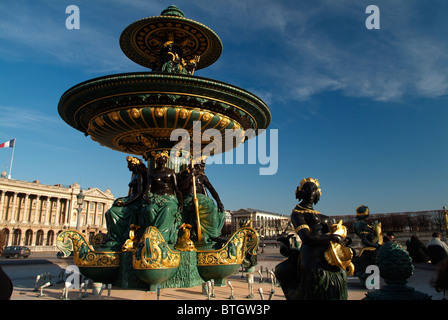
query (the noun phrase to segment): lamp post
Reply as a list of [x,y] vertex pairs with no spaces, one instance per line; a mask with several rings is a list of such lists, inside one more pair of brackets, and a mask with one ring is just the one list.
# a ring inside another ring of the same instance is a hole
[[448,211],[445,206],[443,206],[443,210],[442,212],[444,215],[445,229],[445,233],[448,239]]
[[85,196],[83,193],[82,189],[80,189],[80,193],[77,195],[78,213],[77,219],[76,230],[79,231],[80,229],[80,217],[82,208],[84,201]]

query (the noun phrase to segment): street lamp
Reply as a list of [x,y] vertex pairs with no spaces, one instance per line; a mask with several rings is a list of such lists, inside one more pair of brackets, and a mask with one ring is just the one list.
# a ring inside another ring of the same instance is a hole
[[443,206],[443,210],[442,212],[444,215],[445,229],[445,233],[448,238],[448,211],[445,206]]
[[77,195],[78,213],[77,219],[76,230],[79,231],[80,229],[80,217],[82,208],[84,201],[85,196],[83,193],[82,189],[80,189],[80,193]]

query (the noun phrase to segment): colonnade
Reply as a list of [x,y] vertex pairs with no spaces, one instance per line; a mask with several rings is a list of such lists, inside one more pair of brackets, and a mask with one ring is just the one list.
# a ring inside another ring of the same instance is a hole
[[[55,246],[56,235],[65,229],[76,228],[78,209],[76,196],[80,191],[80,186],[76,184],[66,187],[59,185],[54,186],[44,185],[37,182],[29,182],[7,179],[0,179],[0,235],[2,234],[7,245],[23,245],[35,248],[41,246]],[[106,232],[105,212],[110,208],[114,199],[110,191],[103,192],[96,188],[83,191],[85,198],[80,217],[81,230],[88,237],[100,231]]]

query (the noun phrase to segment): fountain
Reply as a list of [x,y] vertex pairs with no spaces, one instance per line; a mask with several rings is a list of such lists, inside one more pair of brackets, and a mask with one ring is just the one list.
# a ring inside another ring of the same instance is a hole
[[[236,147],[269,126],[271,116],[268,106],[260,99],[248,91],[223,82],[194,75],[196,71],[211,65],[221,56],[222,44],[218,35],[205,25],[187,18],[177,6],[170,6],[159,15],[139,20],[129,25],[121,34],[120,47],[128,58],[152,71],[108,75],[83,82],[67,90],[60,99],[58,110],[62,119],[71,126],[105,147],[130,155],[143,157],[147,164],[143,166],[147,171],[142,180],[145,184],[162,171],[173,172],[179,180],[183,173],[201,175],[193,172],[193,164],[200,162],[203,155],[215,155]],[[173,227],[180,227],[177,242],[171,240],[148,219],[140,218],[150,211],[149,206],[156,201],[152,192],[144,194],[143,189],[132,206],[126,206],[127,197],[113,203],[115,207],[126,208],[127,213],[136,217],[133,225],[127,220],[123,222],[130,239],[112,246],[96,246],[89,244],[82,234],[74,230],[67,230],[59,234],[57,243],[64,255],[74,253],[74,261],[84,275],[98,282],[119,284],[124,287],[141,287],[141,281],[153,291],[158,285],[164,287],[191,287],[213,279],[216,286],[224,285],[225,278],[234,273],[249,255],[256,255],[259,238],[257,232],[249,226],[243,226],[234,233],[225,244],[214,241],[212,237],[202,239],[199,218],[200,204],[196,196],[195,177],[193,180],[195,215],[187,212],[173,213]],[[142,165],[136,157],[128,156],[128,166],[135,168]],[[193,137],[193,146],[181,137],[173,134],[181,132]],[[199,144],[194,141],[194,134],[200,134]],[[139,172],[136,168],[133,177]],[[165,170],[163,159],[167,162]]]

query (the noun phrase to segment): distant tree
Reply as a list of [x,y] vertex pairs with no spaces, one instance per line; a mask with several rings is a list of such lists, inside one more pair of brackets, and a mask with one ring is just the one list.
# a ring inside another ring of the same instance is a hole
[[423,232],[427,232],[431,231],[431,216],[426,214],[418,214],[416,217],[417,222],[419,227],[419,231]]
[[437,231],[443,233],[447,232],[446,231],[446,223],[445,216],[442,210],[439,210],[434,213],[432,221],[434,226],[434,230],[432,231]]
[[6,235],[4,231],[1,231],[0,234],[0,255],[6,245]]

